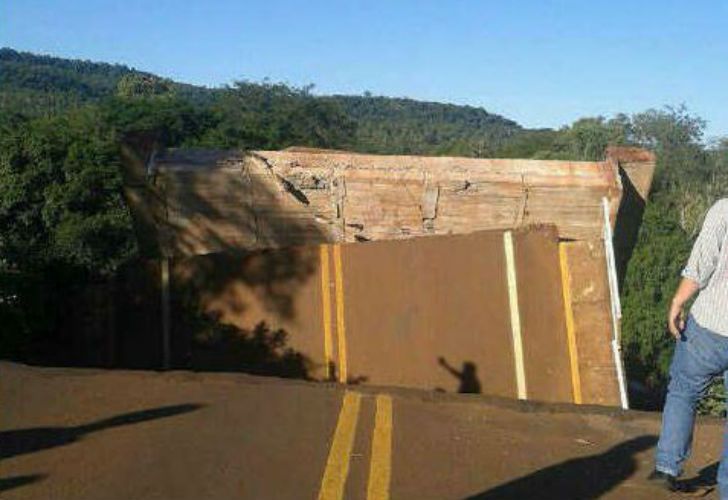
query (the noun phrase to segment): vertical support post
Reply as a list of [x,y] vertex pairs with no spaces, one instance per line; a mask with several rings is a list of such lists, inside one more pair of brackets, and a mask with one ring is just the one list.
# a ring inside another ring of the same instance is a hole
[[504,249],[505,253],[510,315],[513,345],[517,392],[518,399],[527,399],[527,394],[525,370],[519,305],[518,298],[517,279],[515,261],[515,256],[513,239],[511,230],[504,233]]
[[612,341],[612,348],[620,395],[621,405],[623,409],[629,409],[629,405],[625,378],[623,361],[621,355],[619,328],[619,321],[621,318],[621,306],[619,294],[613,243],[613,236],[609,216],[609,203],[606,197],[602,197],[602,201],[604,217],[604,239],[609,288],[610,289],[612,325],[613,336]]
[[170,280],[169,257],[163,257],[161,261],[161,303],[162,325],[162,368],[166,370],[171,367],[171,359],[170,310]]

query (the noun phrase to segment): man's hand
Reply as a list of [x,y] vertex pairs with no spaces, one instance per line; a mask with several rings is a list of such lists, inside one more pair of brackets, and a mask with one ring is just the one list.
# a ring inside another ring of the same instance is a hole
[[683,315],[683,306],[673,301],[669,310],[668,317],[668,328],[671,334],[677,339],[681,339],[681,334],[685,327],[685,321]]
[[681,339],[681,334],[685,327],[685,323],[683,311],[685,305],[692,296],[699,290],[699,286],[697,282],[689,278],[683,278],[680,283],[671,304],[668,314],[668,328],[671,334],[677,339]]

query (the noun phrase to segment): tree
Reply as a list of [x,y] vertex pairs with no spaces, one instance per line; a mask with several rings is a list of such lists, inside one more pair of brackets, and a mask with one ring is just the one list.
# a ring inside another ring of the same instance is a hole
[[[634,141],[657,152],[657,171],[652,193],[645,212],[636,247],[627,270],[623,293],[623,344],[629,378],[642,384],[654,394],[661,394],[667,382],[668,370],[674,344],[665,330],[667,308],[680,278],[680,272],[687,259],[694,239],[698,233],[705,213],[715,200],[728,194],[728,188],[725,151],[720,143],[711,150],[704,147],[702,141],[705,124],[703,120],[690,114],[685,107],[669,108],[661,110],[650,110],[633,116],[631,121]],[[653,398],[661,405],[661,398]]]
[[72,295],[87,283],[111,276],[120,265],[135,253],[136,246],[128,210],[122,198],[116,137],[111,129],[101,121],[97,109],[85,108],[59,117],[30,119],[16,116],[0,120],[0,251],[0,316],[4,331],[0,356],[20,356],[31,342],[51,339]]
[[253,84],[246,82],[237,82],[233,87],[229,87],[219,98],[213,108],[216,124],[200,140],[201,145],[229,148],[256,149],[276,149],[296,145],[326,148],[345,147],[350,144],[355,127],[353,123],[336,103],[316,98],[311,93],[312,87],[294,88],[284,84],[265,82],[261,84]]
[[156,77],[156,76],[138,73],[128,73],[121,77],[117,85],[116,92],[116,96],[129,98],[136,97],[149,97],[166,95],[171,96],[174,90],[172,82],[169,80]]

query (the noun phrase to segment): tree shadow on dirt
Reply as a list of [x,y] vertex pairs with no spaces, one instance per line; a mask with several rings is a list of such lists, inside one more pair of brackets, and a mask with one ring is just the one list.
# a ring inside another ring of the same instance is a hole
[[569,460],[540,470],[470,497],[469,500],[507,500],[540,499],[549,500],[553,499],[584,500],[598,498],[632,476],[638,469],[635,455],[654,446],[658,438],[653,435],[645,435],[622,442],[603,453]]

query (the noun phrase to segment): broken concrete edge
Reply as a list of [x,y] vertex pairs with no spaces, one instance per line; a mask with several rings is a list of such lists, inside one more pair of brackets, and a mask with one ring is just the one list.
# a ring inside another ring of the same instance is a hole
[[[606,152],[606,161],[611,162],[617,166],[619,170],[618,173],[621,179],[621,184],[624,184],[624,174],[640,196],[645,203],[649,195],[654,177],[656,166],[656,157],[655,153],[649,150],[637,147],[615,146],[609,146]],[[622,186],[623,191],[627,186]]]
[[[128,370],[89,368],[41,367],[6,361],[0,361],[0,376],[5,378],[10,374],[21,377],[28,376],[47,378],[67,377],[72,378],[107,377],[113,378],[160,379],[170,383],[202,383],[207,382],[229,385],[243,384],[261,386],[267,385],[297,387],[313,390],[323,390],[339,392],[352,391],[374,396],[384,394],[414,402],[453,404],[476,406],[490,406],[510,410],[514,412],[549,415],[567,414],[576,415],[593,415],[609,417],[624,422],[644,420],[657,421],[661,419],[662,413],[636,410],[623,410],[617,407],[594,405],[578,405],[567,403],[550,403],[531,400],[518,400],[506,397],[478,394],[468,394],[450,393],[433,390],[371,385],[350,385],[329,381],[313,381],[289,378],[262,376],[232,372],[208,372],[173,370],[169,371]],[[710,416],[697,416],[702,425],[724,426],[723,418]]]

